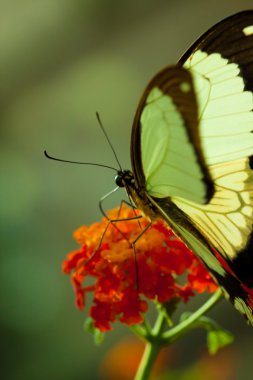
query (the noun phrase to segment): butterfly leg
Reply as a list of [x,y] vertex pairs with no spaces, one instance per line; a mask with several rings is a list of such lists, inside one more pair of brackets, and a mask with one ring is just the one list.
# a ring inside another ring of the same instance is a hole
[[[113,226],[122,236],[129,244],[129,245],[133,245],[132,244],[125,234],[116,226],[117,221],[118,222],[130,220],[138,220],[143,217],[141,215],[139,216],[137,215],[133,217],[129,218],[123,218],[110,219],[104,210],[102,206],[103,201],[108,197],[110,196],[120,188],[118,187],[117,187],[111,191],[101,198],[99,202],[99,208],[102,214],[108,221],[106,226],[101,236],[98,246],[89,258],[85,263],[86,264],[92,260],[92,259],[96,254],[100,248],[102,244],[105,235],[110,225],[112,224]],[[120,206],[118,216],[120,215],[120,212],[122,208],[123,203],[133,206],[131,204],[124,200],[122,200]]]
[[130,218],[118,219],[108,220],[108,222],[106,226],[100,239],[99,245],[86,262],[85,264],[86,264],[93,258],[100,248],[102,244],[105,235],[110,225],[112,224],[115,229],[120,232],[120,233],[123,237],[129,244],[132,247],[134,256],[135,268],[136,281],[136,285],[137,293],[139,290],[139,274],[136,249],[136,244],[137,242],[151,226],[152,222],[149,223],[139,234],[136,239],[132,242],[120,231],[115,224],[115,223],[138,219],[143,217],[141,216],[137,216],[135,217]]
[[142,227],[139,220],[142,216],[140,216],[136,215],[135,209],[136,210],[137,208],[136,207],[131,201],[130,199],[130,202],[129,202],[125,200],[121,200],[121,201],[118,213],[118,218],[119,218],[122,208],[123,204],[125,204],[130,207],[131,207],[135,215],[134,219],[137,219],[138,227],[139,225],[140,230],[142,230]]
[[[134,217],[121,219],[119,218],[118,218],[114,220],[110,220],[108,216],[104,210],[102,205],[105,199],[106,199],[119,189],[119,187],[117,187],[102,197],[99,202],[99,208],[103,216],[111,223],[122,221],[131,220],[135,220],[140,219],[143,217],[140,215],[135,215]],[[135,211],[136,207],[124,200],[122,200],[120,206],[119,211],[119,215],[122,208],[122,204],[124,203],[131,206]],[[116,226],[114,227],[124,236]],[[128,240],[127,237],[126,240]]]
[[[133,247],[135,261],[136,263],[136,257],[135,248],[133,245],[133,244],[128,238],[116,225],[116,223],[121,222],[129,221],[130,220],[134,220],[142,218],[142,216],[135,216],[130,218],[116,219],[109,219],[109,218],[106,214],[105,216],[108,221],[106,226],[101,236],[99,243],[97,247],[89,258],[86,260],[85,265],[91,261],[101,247],[103,240],[110,225],[112,225],[122,236],[129,244],[129,245]],[[141,235],[146,230],[146,226],[145,229],[139,234]]]
[[117,187],[112,190],[108,193],[102,197],[101,198],[99,201],[99,207],[100,211],[105,218],[109,220],[109,219],[105,211],[104,210],[102,205],[105,199],[107,199],[109,197],[119,189],[118,185]]
[[141,238],[146,231],[151,227],[152,223],[151,221],[140,233],[137,237],[131,244],[131,245],[133,249],[134,257],[135,267],[136,281],[136,285],[137,293],[139,290],[139,275],[137,259],[136,246],[137,241]]
[[132,204],[132,203],[125,200],[121,200],[121,202],[119,207],[118,218],[120,214],[123,206],[124,204],[130,207],[134,210],[138,209]]
[[120,188],[117,187],[111,191],[101,198],[99,202],[99,208],[104,217],[108,220],[108,222],[104,230],[97,248],[96,249],[88,260],[87,263],[93,258],[100,248],[102,244],[105,235],[111,223],[113,226],[131,246],[133,250],[135,266],[136,276],[136,287],[138,292],[139,286],[139,275],[137,259],[136,248],[136,243],[147,230],[152,226],[152,221],[144,228],[132,243],[125,234],[117,227],[116,223],[121,222],[125,222],[131,220],[136,220],[141,229],[141,226],[139,220],[144,216],[140,215],[135,215],[134,217],[126,218],[120,218],[120,213],[122,209],[123,203],[129,206],[133,209],[134,213],[136,208],[132,203],[131,200],[128,202],[124,200],[121,201],[120,205],[117,219],[110,219],[104,210],[102,205],[105,199],[110,196]]

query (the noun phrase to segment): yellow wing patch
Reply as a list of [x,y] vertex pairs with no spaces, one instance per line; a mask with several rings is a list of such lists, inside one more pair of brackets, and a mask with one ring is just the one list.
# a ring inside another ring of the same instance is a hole
[[253,211],[253,175],[248,162],[248,158],[244,158],[239,160],[210,166],[209,169],[215,184],[215,193],[209,204],[205,205],[199,205],[195,203],[176,198],[172,199],[175,204],[190,217],[193,223],[223,256],[229,259],[234,259],[239,251],[243,249],[247,243],[249,235],[252,229]]
[[251,133],[253,126],[253,95],[251,91],[246,91],[243,79],[240,75],[240,70],[238,65],[230,62],[217,53],[208,54],[200,50],[196,50],[183,65],[192,73],[199,111],[199,131],[203,152],[207,165],[212,165],[229,161],[233,161],[253,154],[253,133]]
[[173,201],[181,210],[185,212],[198,229],[225,258],[233,260],[241,250],[245,248],[252,230],[253,210],[253,173],[249,165],[249,156],[253,154],[253,97],[252,92],[246,91],[244,82],[240,74],[239,65],[230,62],[217,53],[209,54],[198,49],[189,58],[184,65],[193,75],[199,110],[199,130],[204,157],[215,188],[214,196],[207,205],[202,205],[177,197],[173,197]]

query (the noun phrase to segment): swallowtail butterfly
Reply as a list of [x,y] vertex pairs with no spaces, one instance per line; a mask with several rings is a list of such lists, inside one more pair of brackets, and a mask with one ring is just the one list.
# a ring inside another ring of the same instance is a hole
[[150,81],[140,101],[135,117],[132,130],[131,149],[132,171],[119,171],[116,180],[117,185],[125,188],[136,206],[153,220],[161,216],[205,264],[236,309],[245,316],[249,324],[253,325],[253,145],[253,11],[245,11],[227,18],[218,23],[201,36],[180,59],[177,65],[167,67],[161,71]]

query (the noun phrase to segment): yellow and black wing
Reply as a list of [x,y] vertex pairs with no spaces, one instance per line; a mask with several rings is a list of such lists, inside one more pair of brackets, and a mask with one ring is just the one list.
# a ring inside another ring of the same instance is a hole
[[144,94],[137,112],[132,133],[132,161],[134,174],[139,187],[145,186],[147,195],[153,205],[203,261],[215,277],[237,309],[253,324],[253,235],[252,231],[253,215],[253,81],[253,11],[245,11],[225,19],[206,32],[186,53],[179,62],[178,66],[166,68],[151,81]]

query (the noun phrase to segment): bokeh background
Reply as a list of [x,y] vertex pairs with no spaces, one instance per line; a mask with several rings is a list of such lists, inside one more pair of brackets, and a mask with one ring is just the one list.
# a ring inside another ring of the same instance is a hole
[[[109,170],[87,166],[62,164],[48,160],[42,155],[45,148],[53,155],[67,159],[96,162],[116,166],[115,160],[95,118],[95,111],[99,111],[103,122],[117,152],[123,167],[130,168],[129,142],[133,117],[141,94],[149,79],[161,68],[176,61],[192,42],[209,27],[221,19],[235,12],[253,7],[253,2],[244,0],[189,0],[141,0],[137,1],[101,0],[0,0],[0,46],[1,194],[0,203],[1,237],[1,263],[0,270],[2,367],[1,378],[11,380],[57,380],[106,379],[101,365],[107,352],[128,333],[118,324],[101,347],[95,347],[92,336],[82,331],[85,314],[74,308],[74,298],[68,276],[61,274],[61,263],[67,253],[76,247],[71,233],[79,225],[99,220],[98,199],[114,187],[114,174]],[[227,377],[223,374],[222,380],[252,380],[253,332],[227,302],[222,302],[212,313],[224,326],[235,334],[237,340],[224,359],[204,359],[215,368],[221,368],[227,360],[232,370]],[[175,371],[185,372],[203,359],[205,335],[201,332],[190,334],[175,346],[175,359],[171,365]],[[121,194],[107,202],[107,208],[117,204]],[[119,361],[129,360],[123,355]],[[212,380],[219,379],[213,375]]]

